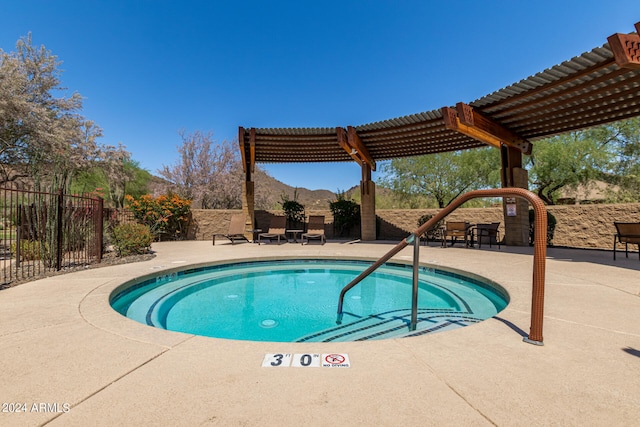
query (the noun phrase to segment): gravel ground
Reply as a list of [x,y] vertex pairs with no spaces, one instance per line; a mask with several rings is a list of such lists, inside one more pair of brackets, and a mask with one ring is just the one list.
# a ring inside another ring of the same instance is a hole
[[107,252],[103,254],[101,262],[97,263],[69,268],[64,268],[60,271],[48,271],[37,276],[30,277],[29,279],[15,280],[9,283],[0,284],[0,290],[48,277],[55,276],[81,270],[93,268],[98,268],[121,264],[131,263],[145,261],[155,257],[155,253],[151,253],[121,257],[116,256],[115,252]]

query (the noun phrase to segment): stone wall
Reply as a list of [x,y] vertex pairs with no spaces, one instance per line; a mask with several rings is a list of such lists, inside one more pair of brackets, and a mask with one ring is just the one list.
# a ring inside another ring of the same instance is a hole
[[[378,235],[381,240],[399,240],[405,237],[418,227],[418,219],[423,215],[428,214],[433,215],[437,213],[438,209],[380,209],[376,211],[379,227]],[[472,223],[482,223],[501,222],[501,234],[504,233],[502,206],[489,208],[460,208],[451,213],[446,219],[450,221],[466,221]]]
[[551,206],[547,209],[558,219],[555,233],[554,244],[560,246],[583,248],[596,248],[613,249],[613,237],[616,231],[613,222],[640,222],[640,203],[631,203],[629,204],[617,204],[573,205]]
[[[625,222],[640,222],[640,202],[630,204],[610,204],[547,206],[548,211],[555,216],[557,223],[553,242],[555,246],[586,248],[613,249],[614,221]],[[398,209],[376,209],[378,228],[377,236],[379,240],[399,241],[416,228],[418,219],[425,214],[436,214],[437,209],[402,210]],[[227,232],[230,216],[234,213],[241,213],[241,210],[194,210],[189,238],[199,240],[210,240],[213,234]],[[482,223],[501,222],[500,233],[504,237],[504,220],[502,206],[486,208],[461,208],[450,214],[447,218],[452,221],[467,221],[471,223]],[[334,239],[333,218],[329,209],[307,211],[306,215],[325,215],[325,231],[327,238]],[[256,226],[266,231],[272,215],[283,215],[282,211],[255,211]],[[344,240],[359,238],[359,230],[352,230],[351,236],[343,236]]]

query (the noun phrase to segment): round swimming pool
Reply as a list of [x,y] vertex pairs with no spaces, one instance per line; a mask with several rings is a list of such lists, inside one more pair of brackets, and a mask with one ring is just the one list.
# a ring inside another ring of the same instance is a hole
[[336,325],[338,299],[342,288],[370,265],[372,261],[332,259],[285,259],[279,260],[237,262],[186,269],[123,285],[110,296],[111,305],[119,313],[144,324],[159,328],[204,336],[240,340],[283,342],[324,342],[369,340],[415,336],[467,326],[492,317],[508,305],[508,295],[502,287],[487,280],[429,266],[421,266],[419,271],[418,322],[416,330],[410,332],[412,281],[412,265],[386,263],[346,294],[343,307],[344,316],[340,325]]

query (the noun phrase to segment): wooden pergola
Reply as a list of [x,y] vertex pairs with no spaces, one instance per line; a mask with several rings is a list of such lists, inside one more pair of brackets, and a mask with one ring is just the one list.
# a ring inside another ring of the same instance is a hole
[[[239,143],[246,180],[243,190],[243,208],[247,215],[247,224],[253,224],[254,214],[252,175],[255,163],[356,162],[362,167],[361,193],[362,197],[361,213],[362,240],[375,240],[375,186],[371,179],[371,171],[376,171],[376,162],[396,158],[470,149],[491,145],[501,150],[503,187],[527,187],[527,173],[522,167],[522,154],[530,155],[535,140],[633,117],[640,115],[640,23],[636,23],[636,32],[628,34],[614,34],[607,39],[608,43],[483,97],[475,101],[364,125],[329,128],[239,128]],[[505,217],[507,244],[526,244],[528,240],[527,202],[520,200],[516,217]]]

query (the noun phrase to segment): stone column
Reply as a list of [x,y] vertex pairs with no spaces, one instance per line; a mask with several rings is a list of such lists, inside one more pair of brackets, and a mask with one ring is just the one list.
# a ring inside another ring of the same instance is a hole
[[372,241],[376,240],[376,224],[375,201],[375,183],[370,180],[363,180],[360,185],[361,189],[361,241]]
[[[505,231],[504,244],[511,246],[527,246],[529,242],[528,232],[529,226],[528,218],[529,204],[527,200],[519,198],[509,198],[505,197],[503,200],[503,209],[505,224]],[[514,148],[502,144],[501,150],[502,176],[502,188],[514,187],[528,189],[528,174],[527,170],[523,169],[522,152]]]
[[[518,198],[505,198],[503,200],[503,208],[505,224],[505,237],[504,241],[505,245],[514,246],[527,246],[529,243],[529,222],[528,218],[529,204],[526,199]],[[513,179],[511,187],[528,188],[528,174],[527,170],[520,168],[511,168]]]
[[242,188],[242,210],[245,217],[245,232],[244,234],[247,239],[251,241],[253,240],[253,235],[251,231],[254,227],[255,204],[254,183],[253,181],[244,181]]

